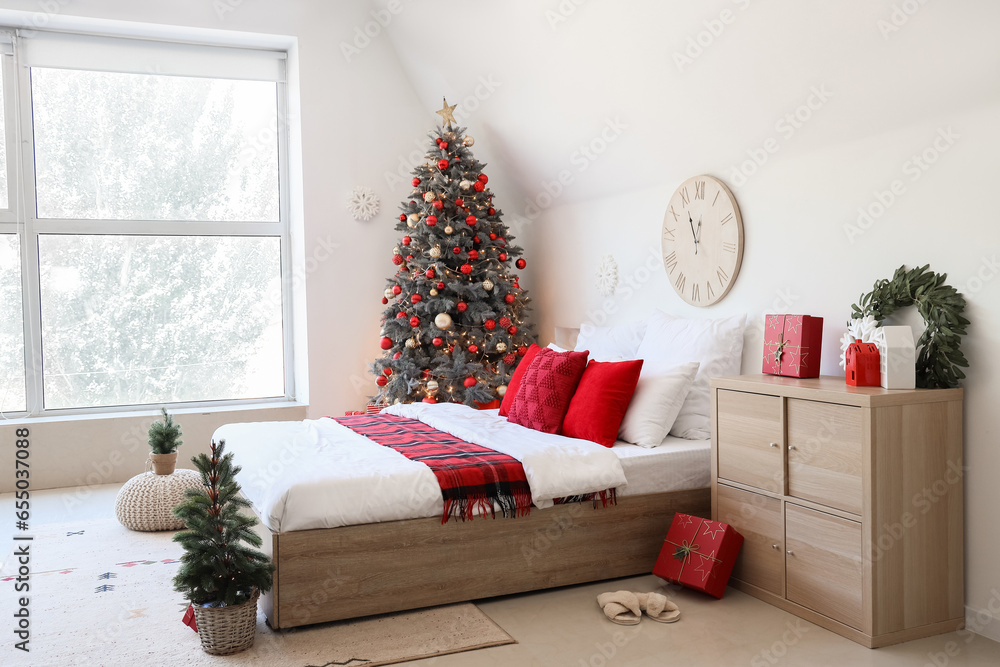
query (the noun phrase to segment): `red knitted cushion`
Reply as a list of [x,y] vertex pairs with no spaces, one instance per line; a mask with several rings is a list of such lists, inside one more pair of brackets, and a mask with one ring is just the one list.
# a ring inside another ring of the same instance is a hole
[[513,404],[525,373],[531,364],[536,355],[541,348],[536,344],[531,344],[526,353],[522,358],[515,369],[509,382],[499,410],[499,416],[507,416]]
[[557,353],[549,348],[540,349],[521,381],[521,385],[508,415],[508,421],[547,433],[559,433],[568,406],[586,366],[589,351]]
[[618,362],[599,362],[591,360],[583,373],[578,386],[569,404],[562,427],[562,433],[569,437],[585,439],[610,447],[617,441],[620,426],[636,388],[643,363],[642,359]]

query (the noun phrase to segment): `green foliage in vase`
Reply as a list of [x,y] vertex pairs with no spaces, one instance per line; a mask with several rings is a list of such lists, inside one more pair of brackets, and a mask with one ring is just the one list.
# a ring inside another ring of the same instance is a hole
[[174,423],[172,416],[168,414],[165,408],[161,408],[163,416],[163,421],[154,421],[148,430],[149,444],[153,454],[168,454],[176,452],[178,447],[182,444],[180,426]]

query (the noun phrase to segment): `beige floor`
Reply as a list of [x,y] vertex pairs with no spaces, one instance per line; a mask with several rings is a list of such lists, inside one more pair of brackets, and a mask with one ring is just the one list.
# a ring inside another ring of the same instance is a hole
[[[688,590],[668,590],[653,576],[639,577],[481,601],[478,606],[520,643],[409,663],[417,667],[496,667],[516,665],[581,667],[679,665],[687,667],[744,665],[763,667],[775,665],[836,666],[994,667],[1000,665],[1000,644],[975,634],[955,633],[874,650],[869,650],[730,588],[722,602]],[[596,604],[597,593],[621,588],[637,591],[661,590],[671,596],[683,611],[681,621],[667,625],[645,620],[638,626],[625,627],[607,623]],[[32,494],[32,523],[47,523],[114,516],[114,499],[120,484],[97,487],[36,492]],[[1,520],[0,525],[0,554],[11,542],[13,521]],[[1,494],[0,517],[13,517],[13,494]],[[241,664],[237,655],[226,659],[227,664]]]

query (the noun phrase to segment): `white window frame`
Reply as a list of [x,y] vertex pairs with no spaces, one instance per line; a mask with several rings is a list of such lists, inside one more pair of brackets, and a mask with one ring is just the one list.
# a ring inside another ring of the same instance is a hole
[[[284,396],[269,398],[204,400],[172,403],[175,408],[208,409],[228,406],[241,407],[256,405],[271,407],[298,403],[296,380],[304,384],[304,378],[296,376],[296,321],[305,319],[294,307],[296,301],[302,302],[294,278],[292,213],[302,207],[292,199],[302,195],[290,180],[289,142],[294,138],[288,82],[285,71],[277,82],[277,136],[279,192],[279,220],[275,222],[129,221],[37,218],[36,209],[30,66],[20,62],[16,29],[0,27],[0,42],[4,35],[12,34],[13,56],[2,56],[8,171],[8,209],[0,209],[0,233],[16,233],[20,238],[26,398],[27,412],[3,414],[5,418],[43,417],[148,412],[150,404],[45,409],[38,243],[40,234],[101,235],[276,237],[280,239],[280,263],[282,290],[282,319]],[[280,59],[283,71],[287,65],[288,51],[270,46],[258,47],[239,45],[240,50]],[[232,52],[233,46],[206,42],[169,41],[164,43],[181,49],[202,46]],[[84,33],[72,33],[76,37],[91,41],[105,39],[120,49],[122,37]]]

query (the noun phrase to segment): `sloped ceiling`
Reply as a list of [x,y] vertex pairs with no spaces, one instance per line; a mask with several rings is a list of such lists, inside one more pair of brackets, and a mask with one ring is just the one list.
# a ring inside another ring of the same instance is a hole
[[[973,107],[1000,94],[997,75],[983,80],[984,70],[1000,75],[1000,49],[996,49],[996,29],[1000,22],[1000,3],[972,0],[943,3],[797,0],[633,1],[563,0],[480,3],[433,0],[403,3],[386,31],[407,75],[432,120],[443,94],[467,112],[463,122],[477,138],[488,140],[494,162],[500,155],[504,171],[528,197],[567,169],[574,176],[565,191],[576,201],[660,185],[672,186],[701,169],[723,177],[773,136],[785,154],[827,147],[890,130],[950,109]],[[624,128],[590,170],[579,148],[598,140],[609,121]],[[797,126],[776,124],[808,101],[815,90],[830,94],[813,98],[812,117]]]

